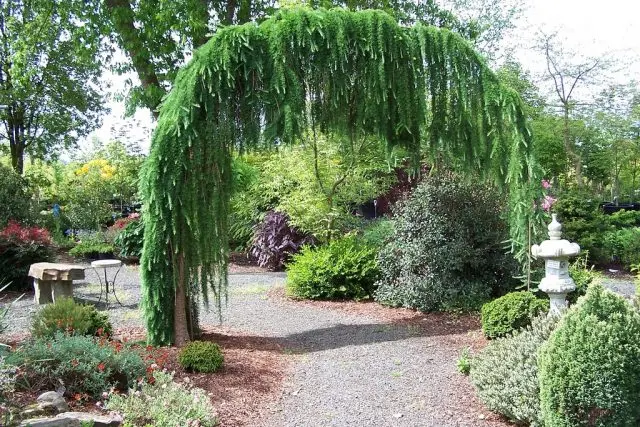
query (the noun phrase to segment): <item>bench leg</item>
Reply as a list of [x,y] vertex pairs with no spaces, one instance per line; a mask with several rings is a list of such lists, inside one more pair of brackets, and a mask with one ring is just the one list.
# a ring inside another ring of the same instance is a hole
[[51,281],[44,280],[34,279],[34,288],[35,292],[34,299],[35,304],[40,305],[49,303],[53,302],[52,296],[52,292]]
[[54,303],[57,299],[65,297],[72,298],[73,294],[72,281],[70,280],[60,280],[58,281],[52,282],[53,286],[52,285],[53,290],[52,294],[53,298]]

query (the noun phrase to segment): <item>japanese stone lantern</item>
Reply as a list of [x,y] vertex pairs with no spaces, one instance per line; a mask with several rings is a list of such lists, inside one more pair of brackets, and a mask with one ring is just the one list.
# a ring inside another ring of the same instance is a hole
[[533,257],[545,259],[545,276],[540,283],[539,289],[549,295],[550,299],[550,314],[557,314],[568,306],[566,299],[567,294],[576,289],[575,283],[568,273],[569,257],[577,256],[580,252],[580,246],[561,238],[562,225],[557,220],[556,214],[552,214],[552,221],[548,226],[549,240],[544,241],[539,245],[532,245],[531,250]]

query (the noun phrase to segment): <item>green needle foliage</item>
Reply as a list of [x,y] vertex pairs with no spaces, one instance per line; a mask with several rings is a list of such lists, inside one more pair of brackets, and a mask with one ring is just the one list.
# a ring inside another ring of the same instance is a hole
[[[418,160],[422,146],[435,157],[451,159],[514,191],[531,180],[533,165],[530,140],[520,99],[515,92],[503,88],[483,60],[464,39],[450,31],[419,24],[413,27],[399,26],[392,17],[381,11],[312,10],[290,7],[259,24],[252,23],[222,28],[203,46],[195,52],[192,61],[179,72],[171,92],[164,100],[143,179],[145,242],[142,256],[143,304],[149,339],[153,344],[179,343],[192,337],[197,327],[197,300],[201,297],[207,304],[212,290],[218,309],[225,294],[228,232],[227,216],[231,182],[231,152],[296,142],[308,130],[341,134],[352,142],[370,134],[384,139],[390,147],[403,146]],[[524,236],[513,236],[515,242],[524,243]]]

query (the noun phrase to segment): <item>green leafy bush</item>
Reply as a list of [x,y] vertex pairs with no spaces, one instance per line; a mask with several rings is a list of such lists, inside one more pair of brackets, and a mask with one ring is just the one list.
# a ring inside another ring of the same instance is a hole
[[613,260],[618,262],[628,269],[633,265],[640,263],[640,227],[630,227],[607,232],[603,235],[603,245]]
[[75,303],[72,298],[60,298],[53,303],[45,305],[42,309],[35,314],[32,321],[31,334],[35,337],[52,337],[59,332],[78,335],[102,335],[107,336],[112,333],[112,326],[106,313],[101,313],[93,305],[84,305]]
[[6,226],[10,220],[21,222],[29,222],[33,215],[32,212],[31,195],[28,188],[28,183],[18,174],[12,169],[0,164],[0,227]]
[[11,283],[11,288],[17,290],[22,290],[29,287],[30,281],[27,275],[30,265],[34,263],[50,261],[53,257],[53,252],[49,233],[46,229],[35,227],[29,227],[21,225],[14,221],[10,221],[8,225],[0,231],[0,271],[2,271],[3,278],[7,283]]
[[112,387],[121,390],[134,386],[138,378],[144,377],[146,370],[143,360],[135,351],[118,343],[87,336],[58,334],[53,337],[39,338],[22,345],[7,356],[7,363],[20,367],[15,386],[32,390],[50,390],[58,388],[61,380],[70,396],[76,393],[86,393],[95,398]]
[[394,230],[394,224],[392,220],[384,218],[380,218],[369,222],[362,232],[361,240],[372,247],[381,248],[393,238]]
[[493,341],[476,356],[472,359],[472,363],[470,376],[480,398],[487,408],[502,415],[515,422],[536,427],[542,426],[542,419],[540,405],[537,357],[538,349],[548,339],[558,320],[552,316],[543,316],[534,319],[530,325],[516,333]]
[[208,373],[218,371],[222,366],[224,361],[224,357],[220,348],[217,344],[211,342],[201,341],[192,341],[185,345],[181,350],[178,356],[178,362],[183,368],[191,371]]
[[526,291],[520,291],[507,294],[482,306],[481,315],[482,329],[485,336],[489,338],[495,338],[502,337],[510,333],[527,326],[531,323],[531,319],[549,310],[549,300],[538,298],[530,292]]
[[585,295],[589,286],[601,282],[602,274],[594,269],[594,266],[589,266],[588,257],[588,252],[575,259],[569,266],[569,274],[574,281],[577,288],[566,297],[570,304],[574,304],[581,296]]
[[624,298],[606,290],[598,284],[590,287],[574,308],[564,315],[547,342],[540,350],[539,357],[540,397],[545,427],[565,426],[640,426],[640,326],[640,315]]
[[394,211],[395,233],[391,242],[382,249],[379,258],[381,274],[375,299],[385,304],[414,308],[424,311],[459,309],[476,309],[492,295],[500,295],[512,289],[517,284],[512,278],[518,266],[511,255],[505,253],[504,242],[508,237],[507,225],[502,220],[501,202],[495,189],[460,179],[448,174],[423,181],[406,201],[398,203]]
[[127,395],[111,393],[105,406],[109,410],[116,411],[122,414],[126,425],[144,426],[148,425],[161,426],[197,426],[208,427],[217,425],[217,420],[214,415],[216,412],[204,390],[192,386],[186,382],[179,384],[173,381],[173,375],[156,370],[152,375],[155,380],[153,384],[145,382],[139,391],[130,390]]
[[379,273],[376,260],[378,249],[362,243],[352,236],[333,241],[327,245],[314,248],[304,247],[300,254],[295,255],[287,270],[287,293],[300,298],[319,299],[362,299],[372,296],[374,289],[374,285]]
[[144,239],[144,223],[140,220],[131,222],[120,231],[115,238],[114,245],[118,250],[121,256],[129,258],[140,258],[142,251]]
[[70,255],[78,258],[97,259],[105,256],[109,256],[113,255],[114,249],[113,245],[105,241],[104,237],[99,233],[94,233],[85,237],[73,248],[69,252]]

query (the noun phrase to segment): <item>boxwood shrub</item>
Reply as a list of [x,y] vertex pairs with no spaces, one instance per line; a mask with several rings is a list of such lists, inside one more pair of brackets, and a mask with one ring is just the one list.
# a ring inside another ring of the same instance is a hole
[[507,294],[482,306],[481,314],[482,330],[486,337],[491,338],[501,337],[526,326],[530,324],[532,318],[549,310],[549,300],[538,298],[530,292],[524,291]]
[[628,301],[598,285],[592,285],[572,310],[564,316],[546,344],[540,349],[539,362],[541,403],[545,427],[565,426],[640,426],[640,346],[640,315]]
[[292,262],[288,267],[287,284],[287,290],[290,295],[301,298],[314,299],[362,299],[372,296],[374,289],[374,285],[379,273],[376,260],[378,250],[367,244],[363,243],[354,236],[348,236],[334,241],[327,245],[314,248],[304,247],[301,253],[294,256]]

